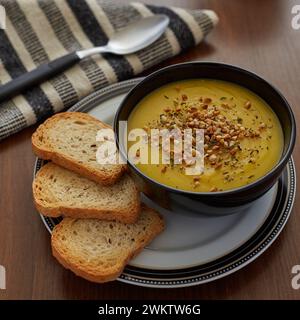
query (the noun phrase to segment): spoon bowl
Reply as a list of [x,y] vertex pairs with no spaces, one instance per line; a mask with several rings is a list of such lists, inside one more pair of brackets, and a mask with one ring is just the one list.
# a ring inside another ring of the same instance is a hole
[[140,20],[136,23],[128,26],[114,34],[111,38],[106,46],[109,52],[122,55],[131,53],[142,49],[146,47],[158,39],[163,33],[167,27],[169,23],[169,18],[164,15],[155,15]]

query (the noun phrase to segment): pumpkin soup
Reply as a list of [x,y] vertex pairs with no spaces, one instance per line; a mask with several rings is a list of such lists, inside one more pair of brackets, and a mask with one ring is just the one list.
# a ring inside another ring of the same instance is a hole
[[[142,128],[150,133],[151,129],[178,129],[183,130],[189,128],[193,130],[198,129],[204,130],[204,171],[199,175],[186,175],[184,168],[190,164],[184,162],[180,164],[162,164],[136,164],[137,168],[149,177],[163,184],[177,189],[198,192],[219,191],[232,189],[246,185],[265,175],[279,161],[283,148],[283,133],[278,118],[264,100],[249,90],[233,83],[209,79],[192,79],[168,84],[154,91],[141,100],[131,113],[128,122],[128,130]],[[129,148],[134,142],[128,142]]]

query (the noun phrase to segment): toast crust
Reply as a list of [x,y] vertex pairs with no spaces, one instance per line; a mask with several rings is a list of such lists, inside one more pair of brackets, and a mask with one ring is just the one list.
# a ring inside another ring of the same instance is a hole
[[[98,283],[102,283],[116,280],[122,273],[124,269],[128,262],[140,253],[146,245],[147,245],[159,234],[164,230],[164,222],[162,216],[154,210],[148,207],[147,210],[152,211],[158,218],[158,222],[153,228],[151,234],[150,232],[145,235],[143,243],[141,240],[136,249],[132,252],[128,253],[126,259],[108,270],[96,270],[91,266],[87,265],[84,269],[80,264],[75,261],[76,259],[67,253],[60,245],[59,239],[58,235],[61,229],[64,228],[64,223],[69,221],[64,220],[54,228],[51,239],[52,253],[53,255],[63,267],[72,271],[78,276],[90,281]],[[144,210],[146,208],[144,204],[143,206]]]
[[78,218],[91,218],[112,221],[117,221],[125,223],[133,223],[137,221],[141,209],[139,192],[135,184],[133,182],[133,199],[132,204],[128,207],[119,206],[119,207],[115,209],[93,208],[87,208],[77,207],[65,205],[45,205],[40,199],[41,195],[41,191],[39,189],[39,184],[41,184],[44,177],[48,175],[51,171],[54,165],[51,163],[46,163],[38,172],[32,184],[33,195],[34,203],[38,212],[46,216],[55,218],[61,216],[65,217]]
[[43,206],[34,200],[35,206],[38,212],[45,216],[54,218],[61,217],[68,217],[76,219],[76,218],[87,219],[96,219],[110,221],[118,221],[124,223],[133,224],[138,220],[140,209],[139,203],[135,203],[130,209],[126,210],[100,210],[92,208],[73,208],[62,206],[54,208],[48,207]]
[[62,112],[54,115],[41,124],[33,134],[31,139],[33,152],[40,158],[46,160],[50,160],[59,165],[65,168],[75,172],[89,179],[104,185],[111,185],[117,182],[126,170],[127,171],[126,165],[120,164],[115,164],[115,170],[109,175],[101,170],[97,170],[92,167],[74,160],[73,158],[69,156],[53,150],[53,147],[49,144],[41,142],[41,138],[47,134],[47,130],[62,119],[75,119],[78,121],[82,120],[92,122],[104,128],[111,128],[110,126],[91,116],[85,113],[77,112]]

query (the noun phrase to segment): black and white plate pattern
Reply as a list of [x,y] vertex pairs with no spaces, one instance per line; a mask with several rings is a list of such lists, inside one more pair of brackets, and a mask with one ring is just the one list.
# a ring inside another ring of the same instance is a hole
[[[275,240],[282,230],[290,215],[296,192],[295,169],[293,161],[291,158],[286,168],[277,184],[247,210],[238,214],[220,217],[200,216],[192,212],[183,212],[182,208],[178,207],[171,212],[160,207],[143,196],[145,202],[159,211],[164,217],[166,221],[166,230],[159,236],[139,255],[127,266],[118,280],[127,283],[147,287],[170,288],[189,286],[200,284],[215,280],[230,274],[242,268],[260,256]],[[116,110],[126,93],[142,79],[134,79],[112,85],[92,94],[75,105],[70,111],[76,111],[87,112],[107,123],[112,123]],[[60,220],[41,216],[41,217],[49,233]],[[34,174],[43,166],[43,160],[37,158]]]

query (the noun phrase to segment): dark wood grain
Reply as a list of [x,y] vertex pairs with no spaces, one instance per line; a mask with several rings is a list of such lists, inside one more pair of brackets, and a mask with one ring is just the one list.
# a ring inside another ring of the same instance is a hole
[[[65,270],[51,256],[49,235],[39,218],[33,205],[31,192],[32,172],[35,158],[31,150],[30,137],[35,128],[32,127],[7,139],[0,143],[0,263],[7,268],[7,291],[0,290],[0,299],[114,299],[129,298],[143,299],[147,298],[158,299],[168,298],[188,299],[300,299],[300,292],[291,288],[291,267],[300,263],[300,199],[297,199],[289,222],[280,236],[267,252],[247,267],[230,276],[212,283],[183,289],[164,290],[140,288],[116,282],[102,285],[97,285],[76,277],[72,273]],[[297,1],[269,0],[217,0],[203,1],[199,0],[153,1],[147,3],[176,5],[191,8],[209,8],[215,10],[221,19],[219,25],[203,43],[179,56],[169,60],[153,69],[178,62],[196,60],[210,60],[232,63],[257,72],[281,90],[293,107],[297,120],[300,121],[299,103],[300,99],[300,32],[291,29],[291,7]],[[293,154],[297,166],[300,162],[300,150],[298,144]]]

